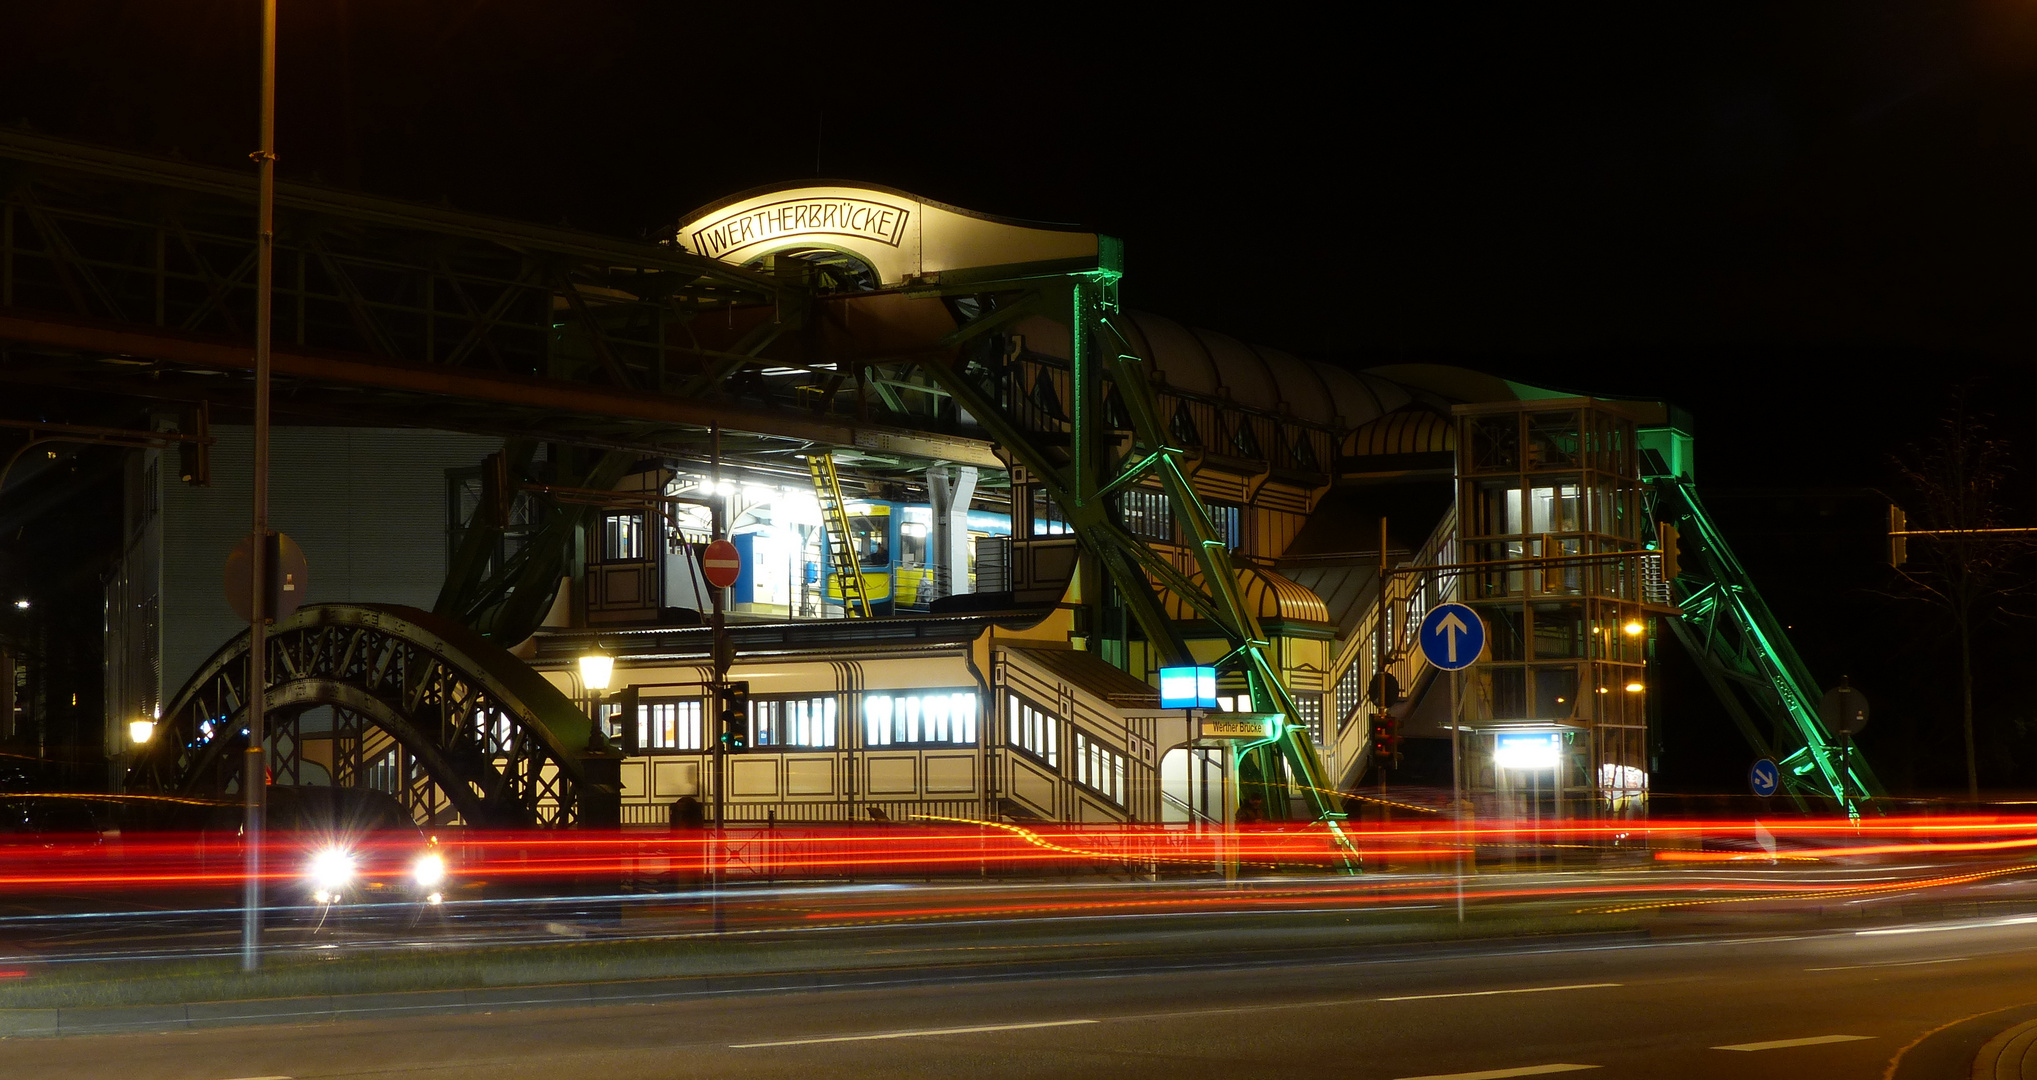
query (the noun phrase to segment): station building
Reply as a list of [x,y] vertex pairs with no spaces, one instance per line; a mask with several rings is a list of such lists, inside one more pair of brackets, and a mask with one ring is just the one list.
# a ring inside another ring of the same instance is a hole
[[[664,823],[678,799],[721,800],[728,821],[970,820],[1189,823],[1230,821],[1239,799],[1228,743],[1198,737],[1195,716],[1159,703],[1160,654],[1040,479],[938,385],[857,361],[854,388],[983,441],[988,453],[943,452],[930,435],[913,473],[897,468],[899,446],[841,445],[640,459],[592,499],[537,631],[504,646],[636,751],[618,764],[622,822]],[[1649,769],[1646,656],[1655,616],[1669,610],[1643,491],[1648,476],[1690,475],[1689,422],[1662,404],[1572,396],[1457,368],[1415,365],[1350,371],[1141,311],[1116,316],[1185,473],[1225,549],[1328,787],[1354,791],[1376,766],[1373,717],[1386,710],[1407,739],[1459,739],[1461,784],[1475,801],[1568,814],[1620,813],[1644,799]],[[1051,264],[1113,242],[1078,230],[1003,221],[877,187],[834,185],[753,191],[704,209],[674,232],[677,247],[766,273],[801,273],[866,300],[817,347],[868,359],[914,324],[977,315],[914,293],[986,267]],[[484,472],[504,440],[450,433],[286,426],[276,433],[280,527],[296,535],[313,567],[312,601],[432,604],[484,502]],[[159,712],[235,627],[209,581],[238,532],[245,478],[185,489],[149,450],[130,468],[130,550],[108,592],[109,723]],[[1005,320],[978,351],[1010,422],[1051,442],[1077,406],[1072,323],[1038,308]],[[742,552],[743,574],[723,595],[734,678],[751,688],[749,750],[717,760],[711,700],[714,637],[700,548],[719,531]],[[291,730],[299,783],[347,776],[401,793],[413,771],[401,740],[345,745],[347,728],[311,712]],[[1201,582],[1192,536],[1157,477],[1143,477],[1112,494],[1113,521],[1186,580]],[[1445,599],[1472,604],[1490,630],[1487,656],[1454,681],[1429,668],[1411,636],[1423,612]],[[1148,578],[1198,662],[1220,666],[1219,710],[1256,711],[1242,674],[1223,668],[1233,645],[1194,599]],[[759,391],[797,409],[842,391],[852,367],[809,358],[758,372]],[[754,341],[776,313],[731,306],[718,331],[688,328],[703,353]],[[403,483],[349,486],[348,453]],[[613,658],[606,687],[585,685],[581,658]],[[634,716],[610,704],[622,687],[636,691]],[[513,511],[496,556],[521,542]],[[221,427],[223,462],[245,430]],[[442,803],[419,816],[454,819]]]

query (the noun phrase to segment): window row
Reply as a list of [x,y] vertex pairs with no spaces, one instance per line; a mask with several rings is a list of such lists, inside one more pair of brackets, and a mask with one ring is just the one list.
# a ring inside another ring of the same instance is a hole
[[[871,693],[862,695],[865,746],[972,746],[978,744],[978,699],[975,691],[945,689],[912,693]],[[841,745],[838,695],[822,694],[793,697],[752,698],[749,743],[754,748],[801,749],[834,749]],[[635,718],[639,746],[646,752],[698,752],[707,745],[706,718],[703,698],[641,700]],[[620,739],[622,718],[603,708],[609,736]]]

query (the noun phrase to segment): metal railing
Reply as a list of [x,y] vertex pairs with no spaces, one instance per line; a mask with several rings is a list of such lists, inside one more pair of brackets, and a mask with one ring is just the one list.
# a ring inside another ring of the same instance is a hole
[[1412,689],[1427,664],[1415,642],[1416,632],[1428,608],[1457,597],[1457,574],[1419,573],[1419,567],[1449,565],[1457,562],[1457,515],[1454,509],[1444,515],[1421,547],[1386,577],[1384,604],[1380,603],[1376,582],[1373,600],[1331,667],[1333,727],[1325,734],[1332,753],[1332,775],[1339,775],[1364,756],[1370,740],[1370,725],[1362,721],[1381,707],[1372,697],[1373,676],[1382,666],[1376,657],[1382,613],[1387,620],[1385,668],[1403,689]]

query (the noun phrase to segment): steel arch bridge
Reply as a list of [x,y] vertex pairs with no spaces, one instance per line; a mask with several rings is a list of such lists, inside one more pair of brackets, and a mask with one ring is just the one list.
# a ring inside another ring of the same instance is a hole
[[[417,609],[391,605],[320,604],[306,607],[269,630],[266,702],[272,784],[301,785],[318,766],[306,756],[307,743],[329,738],[332,784],[375,788],[395,797],[420,824],[502,826],[613,825],[619,815],[619,754],[568,697],[510,654],[467,628]],[[237,792],[244,762],[249,638],[244,631],[203,664],[166,709],[157,735],[128,775],[130,791],[201,797]],[[304,723],[318,708],[330,709],[330,725],[322,730]]]

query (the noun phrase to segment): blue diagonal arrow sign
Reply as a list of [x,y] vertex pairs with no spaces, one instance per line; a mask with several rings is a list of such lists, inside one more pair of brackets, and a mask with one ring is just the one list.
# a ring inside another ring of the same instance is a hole
[[1478,615],[1466,605],[1446,602],[1430,610],[1422,622],[1417,635],[1422,652],[1430,663],[1443,670],[1460,670],[1475,662],[1485,650],[1486,629]]
[[1780,779],[1779,770],[1775,762],[1769,759],[1764,758],[1756,761],[1750,769],[1749,778],[1751,788],[1756,796],[1766,797],[1774,795],[1779,787]]

